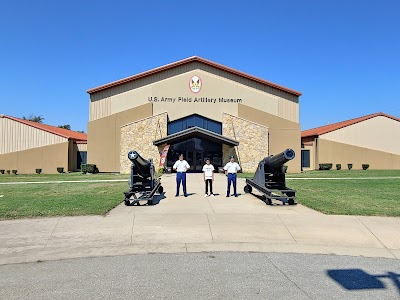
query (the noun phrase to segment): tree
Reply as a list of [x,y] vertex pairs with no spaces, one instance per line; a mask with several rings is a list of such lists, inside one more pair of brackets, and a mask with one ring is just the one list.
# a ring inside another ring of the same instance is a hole
[[39,123],[43,123],[43,121],[45,118],[40,115],[41,116],[35,116],[37,115],[30,114],[30,116],[28,117],[23,116],[22,119],[25,120],[26,120]]
[[59,125],[58,128],[63,128],[64,129],[71,130],[71,126],[68,124],[64,125]]

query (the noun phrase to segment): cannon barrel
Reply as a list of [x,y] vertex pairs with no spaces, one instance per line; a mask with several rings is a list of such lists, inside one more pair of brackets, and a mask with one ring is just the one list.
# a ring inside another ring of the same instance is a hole
[[129,152],[128,155],[129,160],[133,163],[135,167],[137,172],[140,174],[150,174],[151,164],[151,162],[150,161],[145,159],[136,151],[133,150]]
[[283,165],[284,164],[295,157],[295,153],[293,149],[288,148],[282,152],[276,155],[272,155],[265,158],[264,159],[264,169],[265,173],[271,173],[276,171],[280,171]]

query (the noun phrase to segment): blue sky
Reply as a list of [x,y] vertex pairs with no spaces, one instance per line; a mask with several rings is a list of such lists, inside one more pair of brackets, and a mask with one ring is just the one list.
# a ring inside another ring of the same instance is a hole
[[89,99],[87,89],[179,60],[196,55],[304,93],[300,98],[300,122],[303,130],[381,111],[400,118],[400,97],[398,91],[400,84],[400,1],[319,0],[261,1],[99,1],[41,1],[0,1],[0,113],[20,117],[33,114],[45,117],[44,123],[55,125],[70,124],[73,130],[87,130]]

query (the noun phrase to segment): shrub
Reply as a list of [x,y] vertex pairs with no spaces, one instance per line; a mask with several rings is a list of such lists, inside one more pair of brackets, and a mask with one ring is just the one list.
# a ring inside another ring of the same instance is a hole
[[348,168],[348,170],[351,170],[353,166],[353,164],[347,164]]
[[12,173],[15,175],[17,175],[17,170],[12,170]]
[[6,170],[7,174],[10,174],[10,170]]
[[59,174],[64,173],[64,167],[57,167],[58,174],[59,173],[61,173]]
[[362,168],[363,170],[367,170],[369,168],[369,164],[362,164]]
[[3,174],[5,173],[5,170],[1,169],[3,170],[0,170],[0,173]]
[[331,163],[323,163],[319,164],[319,170],[331,170],[333,164]]
[[38,168],[36,169],[35,170],[37,174],[41,174],[42,170],[43,169]]
[[163,167],[160,167],[158,171],[159,174],[163,174],[165,171]]
[[82,174],[86,174],[87,172],[87,164],[81,164],[81,172]]
[[283,167],[284,169],[284,173],[287,173],[288,166],[284,165]]
[[96,164],[86,164],[86,172],[89,173],[97,173],[98,171],[97,166],[96,168]]
[[341,170],[341,164],[336,164],[336,168],[337,170]]

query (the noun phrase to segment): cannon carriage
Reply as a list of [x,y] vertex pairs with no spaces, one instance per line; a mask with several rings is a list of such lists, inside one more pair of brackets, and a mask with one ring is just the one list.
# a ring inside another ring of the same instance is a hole
[[287,187],[285,177],[286,170],[284,164],[295,157],[295,152],[291,149],[286,149],[286,150],[276,155],[270,155],[259,162],[258,166],[253,178],[249,179],[246,179],[246,185],[244,188],[244,193],[251,193],[253,188],[254,188],[263,194],[263,200],[266,204],[271,205],[273,200],[278,200],[282,202],[282,204],[287,204],[291,205],[295,204],[295,191]]
[[126,192],[124,192],[125,197],[124,201],[125,205],[141,205],[140,201],[144,202],[143,204],[153,205],[153,198],[156,192],[161,194],[163,190],[160,179],[156,178],[156,174],[154,165],[152,159],[147,160],[140,156],[138,152],[133,150],[128,153],[128,158],[131,162],[130,175],[130,182],[129,180],[130,189]]

